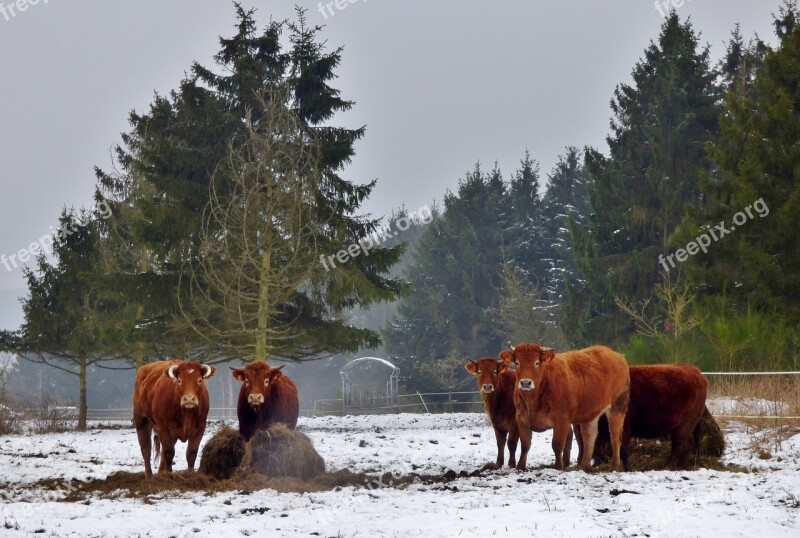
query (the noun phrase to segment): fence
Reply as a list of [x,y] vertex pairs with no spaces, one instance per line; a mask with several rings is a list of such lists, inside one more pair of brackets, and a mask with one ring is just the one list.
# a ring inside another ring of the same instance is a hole
[[[739,419],[800,420],[800,375],[800,371],[785,372],[703,372],[710,380],[710,396],[714,397],[710,406],[715,417],[723,419]],[[397,405],[379,405],[358,410],[358,414],[405,413],[485,412],[479,391],[459,391],[455,392],[399,394]],[[315,399],[310,409],[301,409],[301,416],[312,417],[336,415],[344,415],[343,399]],[[88,419],[94,421],[131,421],[132,411],[129,407],[116,409],[90,409]],[[211,407],[208,418],[215,420],[236,420],[236,407]]]

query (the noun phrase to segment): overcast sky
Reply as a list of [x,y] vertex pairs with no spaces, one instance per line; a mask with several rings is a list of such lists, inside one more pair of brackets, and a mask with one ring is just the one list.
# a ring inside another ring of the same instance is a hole
[[[478,159],[489,168],[497,159],[505,175],[515,169],[526,147],[540,163],[544,177],[567,145],[592,145],[604,151],[610,114],[609,103],[615,85],[630,78],[630,72],[650,40],[656,38],[663,20],[652,1],[496,0],[338,0],[343,10],[308,1],[296,2],[308,9],[308,22],[325,26],[323,33],[330,47],[345,46],[337,87],[357,106],[337,121],[344,126],[367,125],[367,133],[345,177],[358,182],[380,179],[366,210],[381,216],[403,203],[412,210],[443,196]],[[23,11],[12,10],[13,0],[0,0],[0,186],[0,254],[12,255],[51,231],[63,206],[90,206],[94,183],[93,166],[109,167],[111,148],[126,129],[129,110],[145,110],[155,93],[174,89],[193,60],[211,67],[220,35],[231,36],[235,19],[232,3],[219,0],[82,0],[42,0]],[[677,11],[683,17],[690,16],[717,59],[736,21],[746,37],[756,33],[772,42],[771,12],[777,11],[779,0],[686,0]],[[16,297],[25,294],[22,273],[0,265],[0,328],[17,328],[22,318]],[[292,1],[242,0],[245,7],[257,7],[259,23],[293,16]]]

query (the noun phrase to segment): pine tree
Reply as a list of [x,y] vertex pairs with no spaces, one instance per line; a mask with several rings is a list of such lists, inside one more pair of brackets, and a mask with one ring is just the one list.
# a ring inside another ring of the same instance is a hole
[[420,389],[434,389],[421,373],[430,369],[430,364],[450,357],[471,358],[493,354],[499,349],[500,339],[495,326],[493,309],[503,284],[502,271],[504,256],[504,224],[508,214],[507,187],[497,166],[487,174],[477,165],[461,179],[456,193],[448,192],[445,196],[441,216],[425,228],[414,261],[406,277],[412,286],[409,296],[400,301],[397,317],[383,330],[387,350]]
[[545,243],[549,253],[548,258],[552,260],[547,277],[547,290],[551,301],[563,305],[566,284],[574,285],[578,283],[577,267],[573,257],[570,226],[582,228],[586,225],[591,209],[588,193],[589,175],[582,161],[580,150],[575,147],[567,147],[565,155],[561,156],[548,177],[548,188],[542,202],[542,209]]
[[740,312],[749,307],[778,313],[796,323],[800,318],[800,241],[796,232],[800,216],[800,149],[797,142],[800,136],[800,29],[794,24],[798,14],[796,5],[788,1],[781,10],[775,24],[780,42],[778,49],[766,51],[762,67],[758,69],[749,91],[742,92],[732,87],[727,95],[725,111],[721,118],[721,136],[709,149],[717,170],[705,176],[701,184],[707,202],[688,217],[677,240],[685,242],[705,233],[721,222],[729,232],[711,245],[707,255],[693,257],[688,267],[692,283],[706,295],[724,295],[737,301]]
[[24,321],[15,343],[15,352],[34,362],[39,362],[76,376],[79,382],[78,412],[78,430],[85,430],[87,425],[87,374],[90,367],[120,357],[113,352],[118,337],[118,328],[114,323],[121,305],[107,298],[97,283],[99,229],[96,216],[88,212],[79,213],[63,210],[60,220],[60,227],[53,237],[53,249],[54,262],[50,263],[44,253],[38,256],[36,270],[25,269],[29,296],[23,300]]
[[[220,40],[221,50],[215,57],[220,74],[195,62],[187,79],[167,97],[157,96],[147,114],[131,113],[131,131],[122,136],[124,145],[117,149],[120,174],[98,173],[98,199],[109,201],[120,219],[108,225],[117,235],[109,241],[116,246],[118,292],[139,305],[139,316],[131,320],[131,330],[142,325],[152,328],[148,336],[170,348],[178,347],[183,354],[200,349],[213,354],[213,346],[201,339],[182,322],[178,281],[182,272],[197,251],[202,238],[203,212],[208,203],[212,177],[219,197],[233,181],[222,177],[218,165],[228,154],[231,144],[243,144],[247,121],[258,128],[264,113],[260,103],[269,102],[270,96],[288,86],[291,99],[290,107],[299,118],[301,132],[319,148],[317,159],[318,177],[310,205],[315,208],[319,251],[330,255],[364,240],[380,223],[358,212],[376,183],[356,184],[340,177],[341,171],[354,155],[354,143],[364,135],[364,128],[348,129],[329,125],[335,113],[350,109],[354,103],[342,99],[330,83],[341,60],[341,48],[327,53],[319,36],[320,27],[307,27],[304,11],[298,9],[298,23],[272,22],[259,34],[253,12],[237,5],[237,34]],[[402,253],[402,248],[374,248],[369,255],[336,267],[310,292],[299,291],[285,307],[293,312],[293,324],[308,337],[298,343],[297,356],[310,356],[324,348],[328,353],[378,344],[377,333],[348,326],[338,318],[348,309],[393,299],[403,290],[402,282],[384,276]],[[289,46],[285,51],[281,36],[288,28]],[[182,311],[182,315],[202,317],[203,313]],[[131,339],[143,342],[141,331]]]
[[630,321],[613,302],[616,296],[637,303],[651,296],[660,272],[659,255],[668,253],[671,237],[684,215],[686,206],[699,203],[698,174],[711,166],[705,152],[705,145],[716,138],[718,130],[718,98],[714,74],[709,65],[709,49],[699,47],[698,38],[689,22],[681,22],[673,11],[662,26],[658,42],[650,45],[632,72],[633,85],[620,84],[611,103],[614,118],[611,125],[612,133],[607,139],[610,155],[606,157],[594,150],[587,150],[586,162],[592,178],[589,190],[593,213],[587,226],[575,230],[573,239],[579,268],[587,286],[580,296],[572,295],[571,311],[575,312],[572,339],[581,343],[602,341],[612,343],[626,335],[632,328]]

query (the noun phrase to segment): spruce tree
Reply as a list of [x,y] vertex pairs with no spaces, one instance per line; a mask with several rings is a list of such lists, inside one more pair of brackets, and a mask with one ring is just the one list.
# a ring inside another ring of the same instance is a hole
[[[349,129],[331,126],[333,116],[352,107],[330,84],[341,61],[341,49],[326,51],[317,27],[307,27],[303,10],[299,10],[297,23],[270,22],[263,32],[258,32],[254,12],[237,5],[238,30],[233,37],[220,39],[221,50],[215,57],[216,71],[195,63],[187,79],[167,97],[157,96],[146,114],[131,113],[131,130],[123,136],[123,144],[117,150],[120,174],[98,173],[98,198],[111,202],[119,219],[108,226],[119,233],[109,243],[116,245],[117,273],[120,293],[139,305],[139,316],[131,321],[131,328],[144,325],[153,328],[148,337],[184,354],[199,350],[209,353],[222,352],[190,331],[192,316],[204,314],[182,311],[191,323],[182,322],[178,281],[183,271],[196,254],[202,238],[203,212],[208,204],[212,177],[217,195],[224,196],[231,179],[222,178],[219,166],[233,145],[244,143],[247,122],[258,128],[264,109],[258,105],[288,86],[292,109],[299,119],[301,132],[317,146],[318,177],[310,206],[314,207],[319,251],[329,256],[363,241],[380,223],[358,211],[376,183],[356,184],[341,177],[342,170],[354,155],[354,143],[364,135],[365,128]],[[375,248],[366,256],[336,266],[311,288],[301,288],[285,306],[297,331],[307,336],[295,342],[294,357],[305,357],[377,345],[377,333],[352,327],[339,319],[349,309],[395,298],[403,289],[401,281],[384,276],[402,253],[402,248]],[[281,38],[288,31],[288,47]],[[141,332],[132,339],[142,342]]]
[[722,221],[728,233],[710,246],[707,255],[694,256],[689,265],[691,283],[706,295],[724,295],[735,300],[741,312],[750,307],[780,314],[796,323],[800,318],[800,240],[796,232],[800,216],[800,146],[800,107],[800,29],[795,25],[797,6],[788,2],[781,10],[775,24],[780,42],[776,50],[768,50],[749,90],[742,93],[733,86],[727,94],[725,111],[721,118],[721,136],[710,148],[710,154],[718,170],[703,177],[701,184],[707,202],[688,217],[677,239],[684,242],[705,233]]
[[600,342],[614,343],[632,330],[630,319],[613,303],[616,296],[637,303],[651,296],[660,274],[659,254],[668,254],[672,235],[685,214],[685,207],[699,203],[698,175],[711,167],[704,146],[716,138],[718,130],[718,99],[714,74],[709,65],[709,49],[701,46],[690,22],[681,22],[673,11],[663,24],[658,41],[650,45],[632,72],[633,84],[618,85],[611,103],[613,117],[607,157],[595,150],[587,150],[586,159],[592,178],[589,189],[592,213],[587,226],[574,229],[573,240],[585,289],[571,298],[574,315],[572,339],[579,343]]
[[60,228],[53,236],[52,249],[54,260],[51,264],[44,253],[38,256],[35,270],[26,268],[25,273],[29,294],[23,301],[24,322],[15,340],[15,351],[31,361],[42,363],[77,377],[79,384],[78,407],[78,430],[85,430],[87,425],[87,375],[90,367],[120,357],[115,351],[120,336],[119,327],[114,321],[118,319],[122,305],[104,294],[97,278],[99,264],[98,245],[100,238],[97,216],[87,212],[76,212],[63,210],[60,220]]
[[414,261],[405,277],[411,285],[409,296],[400,301],[397,317],[383,330],[387,351],[415,381],[417,387],[435,389],[434,385],[428,385],[422,372],[427,371],[430,364],[450,357],[471,358],[494,354],[500,346],[500,338],[496,330],[492,308],[496,302],[503,285],[502,272],[505,249],[503,224],[509,215],[506,185],[497,166],[488,174],[477,165],[459,181],[458,191],[445,194],[441,215],[424,229]]

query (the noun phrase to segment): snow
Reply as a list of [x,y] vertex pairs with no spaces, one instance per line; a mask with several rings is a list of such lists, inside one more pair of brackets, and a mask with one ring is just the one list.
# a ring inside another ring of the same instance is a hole
[[[211,494],[161,494],[143,498],[91,498],[83,503],[57,502],[64,492],[43,490],[33,484],[43,478],[64,478],[64,491],[71,480],[105,476],[119,470],[140,472],[142,465],[135,433],[130,427],[75,433],[0,437],[0,466],[2,473],[0,536],[129,536],[178,537],[270,535],[274,536],[399,537],[492,536],[712,536],[800,536],[800,434],[787,439],[766,459],[760,459],[753,446],[754,436],[743,426],[733,422],[726,433],[730,449],[723,461],[745,467],[751,472],[728,472],[711,470],[628,473],[585,473],[574,470],[560,472],[539,466],[552,464],[551,433],[535,434],[528,464],[534,469],[521,473],[506,468],[480,477],[463,478],[444,484],[354,488],[308,494],[291,494],[265,490],[246,495],[235,492]],[[447,469],[471,471],[495,459],[495,439],[484,414],[392,415],[304,418],[298,427],[311,437],[330,470],[343,468],[378,473],[440,473]],[[180,443],[176,456],[176,470],[185,469],[184,445]],[[212,423],[207,438],[222,424]]]
[[789,409],[788,403],[757,398],[723,397],[716,397],[712,399],[709,399],[707,405],[712,414],[717,415],[748,415],[752,416],[765,415],[783,415],[787,413]]

